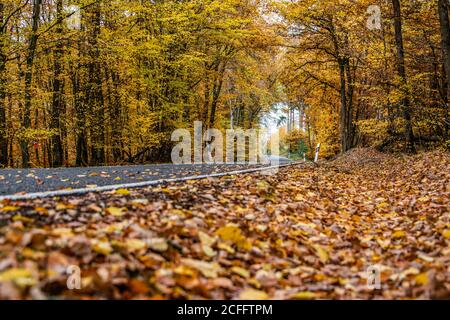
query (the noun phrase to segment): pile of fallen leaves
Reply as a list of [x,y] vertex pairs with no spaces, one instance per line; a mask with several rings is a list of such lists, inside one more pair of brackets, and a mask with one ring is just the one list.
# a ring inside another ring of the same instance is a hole
[[356,148],[347,152],[331,162],[331,164],[337,167],[342,168],[346,170],[354,168],[362,167],[366,165],[375,164],[386,161],[393,158],[393,156],[389,154],[380,152],[373,148]]
[[[450,192],[449,153],[429,153],[416,156],[398,158],[384,156],[371,162],[349,161],[347,170],[342,170],[346,162],[324,164],[319,167],[305,165],[281,169],[279,173],[271,176],[256,174],[210,179],[137,190],[126,190],[75,197],[17,202],[3,202],[0,206],[0,298],[15,299],[42,299],[55,298],[88,299],[96,298],[117,299],[331,299],[356,298],[360,299],[450,298]],[[69,273],[78,268],[81,272],[81,289],[69,290],[67,284]],[[369,271],[378,270],[381,284],[378,289],[368,285]]]

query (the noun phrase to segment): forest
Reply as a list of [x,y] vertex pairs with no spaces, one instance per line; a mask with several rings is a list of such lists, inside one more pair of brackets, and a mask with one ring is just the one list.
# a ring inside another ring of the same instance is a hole
[[[235,309],[263,305],[235,300],[267,300],[273,311],[266,319],[279,318],[282,312],[297,314],[310,307],[314,316],[328,310],[334,318],[340,305],[347,319],[352,314],[345,303],[322,307],[315,304],[296,304],[294,300],[450,300],[450,89],[450,27],[447,0],[0,0],[0,300],[53,300],[55,304],[43,304],[42,314],[64,315],[55,310],[57,300],[146,300],[142,314],[162,312],[165,318],[188,319],[190,310],[210,310],[196,318],[227,318],[217,310],[220,305],[198,300],[228,300]],[[410,305],[398,308],[402,318],[439,309]],[[98,309],[128,316],[131,308],[109,304]],[[15,315],[27,310],[37,314],[40,304],[25,309],[11,304]],[[88,309],[73,307],[69,311],[86,318]],[[374,305],[370,312],[381,317],[389,312]],[[264,132],[272,149],[258,145]]]
[[207,128],[256,128],[276,108],[281,108],[280,122],[287,125],[282,139],[295,146],[300,142],[308,148],[310,158],[317,143],[322,143],[321,156],[330,157],[357,147],[376,147],[381,150],[415,152],[421,149],[449,149],[449,112],[450,46],[448,2],[444,0],[391,0],[325,0],[321,1],[211,0],[176,1],[172,0],[112,0],[3,0],[0,4],[0,167],[46,167],[102,165],[170,161],[171,133],[178,128],[192,128],[194,121],[202,121]]

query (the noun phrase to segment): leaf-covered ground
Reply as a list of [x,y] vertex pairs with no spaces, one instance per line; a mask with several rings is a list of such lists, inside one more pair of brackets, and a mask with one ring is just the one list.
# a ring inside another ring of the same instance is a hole
[[[431,153],[408,157],[397,157],[382,155],[370,150],[357,150],[333,162],[323,163],[318,167],[307,165],[287,168],[272,176],[255,174],[197,181],[182,184],[58,199],[49,199],[24,202],[3,202],[0,206],[0,298],[138,299],[142,298],[211,299],[268,299],[415,298],[450,298],[450,156],[446,153]],[[81,267],[82,290],[67,289],[67,268],[72,265]],[[381,271],[381,290],[372,290],[367,285],[367,272],[371,267]]]

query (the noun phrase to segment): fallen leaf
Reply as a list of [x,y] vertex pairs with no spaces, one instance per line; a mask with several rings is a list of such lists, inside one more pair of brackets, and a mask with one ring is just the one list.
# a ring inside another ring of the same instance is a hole
[[94,251],[105,256],[110,254],[113,250],[109,242],[103,241],[95,241],[92,248]]
[[158,252],[163,252],[168,250],[169,246],[166,240],[161,238],[155,238],[148,240],[148,245],[151,250]]
[[201,272],[203,276],[207,277],[208,278],[216,278],[218,277],[218,273],[221,272],[221,268],[219,264],[215,263],[211,263],[203,261],[191,259],[188,259],[184,258],[186,259],[181,259],[181,263],[182,263],[187,266],[197,270]]
[[239,298],[241,300],[267,300],[269,297],[266,292],[258,290],[252,289],[248,289],[244,290],[240,293]]
[[232,267],[231,270],[232,272],[237,274],[244,278],[248,278],[250,277],[250,273],[247,270],[240,267],[234,266],[236,267]]
[[117,189],[115,192],[115,194],[120,195],[129,195],[132,193],[129,190],[125,189]]
[[0,282],[12,281],[17,285],[20,287],[26,287],[35,285],[37,283],[36,279],[34,279],[30,270],[21,268],[13,268],[7,270],[0,273]]
[[125,213],[124,214],[125,209],[123,208],[114,207],[110,207],[106,209],[106,212],[111,215],[116,217],[120,217],[124,215]]
[[145,241],[138,239],[127,239],[125,243],[128,250],[132,252],[139,251],[147,248],[147,244]]
[[393,233],[392,236],[395,240],[396,239],[402,238],[406,236],[406,233],[403,231],[397,231]]
[[2,208],[1,207],[0,211],[5,213],[18,211],[21,208],[14,206],[6,206]]
[[241,230],[238,226],[232,225],[228,225],[226,226],[221,228],[216,231],[216,234],[224,241],[226,241],[236,245],[237,248],[241,249],[250,250],[251,248],[251,244],[247,238],[243,235]]
[[322,263],[327,263],[329,259],[329,255],[327,251],[322,246],[318,245],[315,245],[313,246],[316,251],[316,253]]
[[290,299],[299,300],[311,300],[316,299],[320,296],[316,293],[307,291],[302,291],[304,292],[299,292],[290,296]]
[[427,273],[422,273],[418,275],[415,278],[416,283],[423,286],[427,285],[429,282],[429,278]]

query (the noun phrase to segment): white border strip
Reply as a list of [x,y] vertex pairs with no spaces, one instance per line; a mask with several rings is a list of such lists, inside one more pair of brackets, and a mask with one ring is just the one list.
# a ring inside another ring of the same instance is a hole
[[164,179],[134,183],[103,186],[92,188],[84,188],[68,190],[48,191],[46,192],[32,193],[20,195],[14,195],[0,196],[0,201],[6,200],[10,200],[14,201],[19,200],[29,200],[42,198],[57,197],[76,195],[80,195],[90,193],[96,193],[109,191],[113,191],[119,189],[129,189],[146,187],[164,184],[190,181],[195,180],[199,180],[209,178],[219,177],[252,173],[265,171],[303,164],[305,162],[293,162],[288,164],[259,168],[226,172],[206,175],[191,176],[180,178]]

